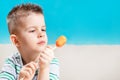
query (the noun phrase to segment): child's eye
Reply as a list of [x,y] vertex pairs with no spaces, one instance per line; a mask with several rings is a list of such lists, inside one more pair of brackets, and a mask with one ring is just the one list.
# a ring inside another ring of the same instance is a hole
[[42,31],[46,31],[46,29],[42,29]]
[[35,32],[35,30],[31,30],[28,32]]

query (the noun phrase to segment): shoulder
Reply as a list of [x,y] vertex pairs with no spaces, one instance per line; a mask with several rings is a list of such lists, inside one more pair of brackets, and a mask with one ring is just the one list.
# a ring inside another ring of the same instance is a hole
[[12,55],[7,58],[6,57],[5,64],[17,64],[19,59],[20,59],[20,57],[19,53],[15,53]]
[[4,79],[5,80],[5,79],[14,80],[16,77],[16,64],[15,55],[17,54],[14,54],[5,59],[5,61],[0,73],[0,79]]
[[20,54],[16,53],[12,55],[7,58],[6,59],[0,73],[0,79],[3,78],[1,79],[5,78],[3,79],[15,80],[16,78],[16,74],[18,74],[20,70],[20,66],[18,64],[17,58],[19,55]]
[[15,72],[15,74],[17,70],[17,74],[20,70],[21,66],[19,63],[20,63],[19,59],[20,61],[19,57],[20,57],[19,53],[16,53],[12,55],[5,59],[4,64],[2,68],[3,73],[4,71],[7,72],[11,73]]
[[20,62],[20,54],[18,53],[16,53],[12,55],[5,59],[5,60],[4,64],[3,69],[8,68],[15,69],[17,65],[17,67],[18,67],[22,66],[20,64],[21,60]]

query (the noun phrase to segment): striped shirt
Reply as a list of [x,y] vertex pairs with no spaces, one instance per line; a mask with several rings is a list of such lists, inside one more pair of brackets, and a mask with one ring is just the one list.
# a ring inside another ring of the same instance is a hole
[[[0,72],[0,80],[17,80],[18,78],[19,73],[22,67],[23,67],[23,63],[21,57],[22,56],[18,53],[13,54],[11,57],[10,57],[5,60],[5,63],[3,67]],[[57,58],[53,58],[53,59],[50,64],[50,73],[49,74],[50,80],[59,80],[59,63]],[[38,70],[36,70],[36,72],[32,80],[37,80]]]

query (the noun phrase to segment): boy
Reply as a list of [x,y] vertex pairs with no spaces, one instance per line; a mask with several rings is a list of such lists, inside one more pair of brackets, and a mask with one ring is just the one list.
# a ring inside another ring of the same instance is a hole
[[40,6],[33,4],[22,4],[13,8],[9,13],[7,19],[8,27],[10,34],[10,38],[13,43],[14,43],[18,50],[18,53],[14,54],[14,55],[7,59],[0,73],[0,80],[59,80],[59,66],[58,59],[54,57],[53,48],[49,46],[47,46],[47,41],[46,28],[43,13],[42,8],[41,10]]

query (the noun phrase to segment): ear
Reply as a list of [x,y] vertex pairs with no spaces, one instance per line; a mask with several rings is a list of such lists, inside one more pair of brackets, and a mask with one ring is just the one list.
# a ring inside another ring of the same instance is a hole
[[17,47],[21,46],[19,45],[19,41],[16,35],[15,34],[11,34],[10,37],[11,40],[14,45],[16,45],[16,47]]

